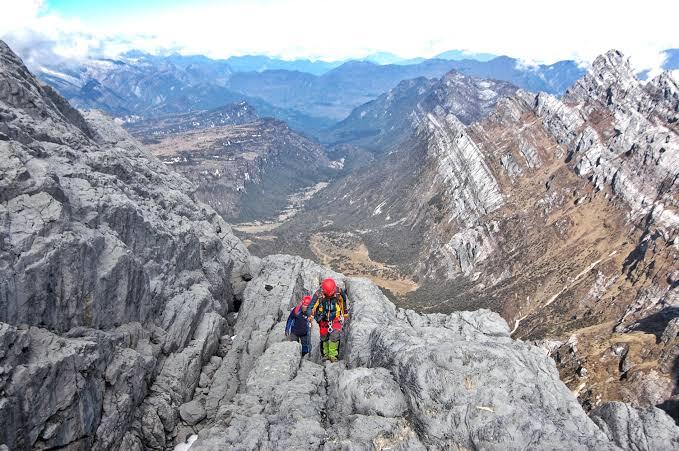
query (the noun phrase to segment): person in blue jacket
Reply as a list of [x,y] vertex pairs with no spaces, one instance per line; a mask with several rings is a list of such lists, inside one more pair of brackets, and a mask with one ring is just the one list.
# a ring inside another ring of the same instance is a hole
[[303,357],[311,351],[310,336],[310,323],[307,316],[307,310],[311,302],[311,296],[304,296],[300,302],[296,306],[291,309],[286,325],[285,334],[291,340],[301,343],[302,347],[302,355]]

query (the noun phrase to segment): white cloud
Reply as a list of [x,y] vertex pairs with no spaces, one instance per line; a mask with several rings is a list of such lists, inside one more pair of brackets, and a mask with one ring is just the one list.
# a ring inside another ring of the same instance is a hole
[[31,54],[33,42],[53,42],[52,51],[61,56],[76,57],[94,53],[109,55],[133,48],[155,52],[174,48],[184,53],[200,53],[215,57],[226,57],[236,54],[261,53],[288,58],[307,57],[331,60],[358,57],[379,51],[389,51],[405,57],[431,56],[446,50],[457,49],[515,56],[530,64],[570,59],[588,63],[597,55],[611,48],[617,48],[629,55],[636,68],[656,70],[662,62],[661,50],[679,46],[676,19],[679,15],[679,3],[663,0],[630,1],[596,0],[573,0],[562,3],[533,0],[516,1],[496,0],[480,2],[442,0],[352,0],[330,1],[308,0],[234,0],[220,4],[211,2],[202,5],[179,6],[154,12],[121,14],[119,18],[88,23],[60,17],[46,10],[40,0],[10,1],[0,0],[0,34],[11,42],[28,43],[21,48]]
[[673,79],[678,83],[679,83],[679,70],[673,70],[669,72]]

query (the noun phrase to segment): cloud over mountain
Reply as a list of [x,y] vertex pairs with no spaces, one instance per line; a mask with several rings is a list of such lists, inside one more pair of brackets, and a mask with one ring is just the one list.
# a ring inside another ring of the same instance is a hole
[[29,63],[49,56],[49,51],[58,56],[77,57],[86,54],[112,55],[133,48],[155,52],[173,50],[219,57],[243,54],[264,54],[293,58],[301,57],[331,60],[359,57],[381,51],[390,52],[406,57],[432,56],[451,49],[512,55],[530,63],[572,59],[589,62],[598,54],[610,48],[619,48],[629,55],[637,69],[658,69],[664,60],[663,49],[679,47],[674,20],[679,14],[678,3],[657,0],[649,0],[635,7],[628,7],[618,2],[575,0],[558,11],[545,2],[534,1],[518,2],[494,1],[478,4],[424,0],[416,2],[378,0],[369,2],[354,0],[327,2],[304,0],[212,2],[206,0],[195,2],[188,6],[171,2],[160,8],[130,6],[117,9],[114,17],[89,5],[87,13],[61,12],[58,7],[42,0],[15,2],[0,0],[4,16],[0,20],[0,35],[15,47]]

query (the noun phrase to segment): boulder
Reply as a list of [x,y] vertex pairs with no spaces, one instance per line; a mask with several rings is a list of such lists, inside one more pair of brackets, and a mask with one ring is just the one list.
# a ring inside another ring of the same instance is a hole
[[198,423],[206,417],[206,412],[204,406],[198,400],[195,400],[182,404],[179,409],[180,416],[183,421],[189,425],[192,426]]
[[405,398],[400,388],[389,371],[384,368],[357,368],[352,370],[342,371],[339,376],[337,389],[343,400],[348,406],[347,411],[362,415],[375,415],[385,417],[399,417],[404,415],[408,408]]

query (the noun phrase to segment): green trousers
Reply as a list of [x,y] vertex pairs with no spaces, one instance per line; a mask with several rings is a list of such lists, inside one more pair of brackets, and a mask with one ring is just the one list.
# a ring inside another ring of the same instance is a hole
[[337,359],[339,352],[339,341],[334,341],[328,340],[322,342],[322,348],[324,357],[331,359]]
[[324,357],[328,359],[334,360],[339,357],[339,346],[341,338],[342,330],[334,330],[321,337],[322,347],[322,352]]

